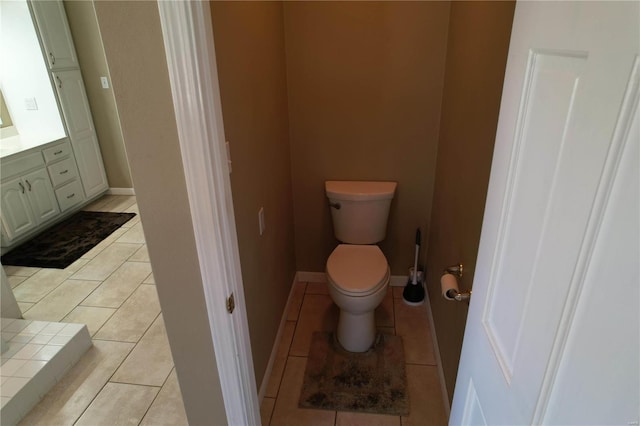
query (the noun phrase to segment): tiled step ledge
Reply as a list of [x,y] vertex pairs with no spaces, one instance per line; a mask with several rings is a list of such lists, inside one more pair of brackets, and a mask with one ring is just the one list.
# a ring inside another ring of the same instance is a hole
[[82,324],[63,323],[1,318],[1,334],[3,339],[9,343],[9,349],[1,355],[0,381],[0,395],[1,399],[0,420],[3,426],[15,425],[26,415],[81,357],[93,345],[86,326]]

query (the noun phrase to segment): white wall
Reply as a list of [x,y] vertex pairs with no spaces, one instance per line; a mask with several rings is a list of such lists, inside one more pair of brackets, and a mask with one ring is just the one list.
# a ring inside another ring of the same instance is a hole
[[[64,129],[44,60],[28,8],[25,0],[17,1],[0,1],[0,86],[13,122],[19,133],[24,136],[36,136],[44,141],[51,141],[65,136]],[[26,98],[35,98],[39,110],[27,110],[25,103]]]

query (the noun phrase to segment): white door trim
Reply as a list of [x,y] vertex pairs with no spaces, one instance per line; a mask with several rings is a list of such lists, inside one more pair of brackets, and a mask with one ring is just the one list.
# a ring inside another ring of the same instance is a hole
[[[161,22],[183,163],[208,314],[228,424],[233,425],[261,424],[245,305],[226,151],[210,10],[208,2],[158,1]],[[231,316],[225,308],[226,299],[232,292],[235,299],[235,309]]]

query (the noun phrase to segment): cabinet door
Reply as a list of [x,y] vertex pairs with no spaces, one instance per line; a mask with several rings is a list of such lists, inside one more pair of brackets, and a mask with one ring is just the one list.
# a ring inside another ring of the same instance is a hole
[[52,70],[68,68],[78,68],[79,64],[77,58],[63,3],[61,0],[34,0],[29,2],[46,56],[48,65]]
[[87,198],[91,198],[108,189],[108,183],[98,142],[95,132],[89,104],[86,95],[84,85],[80,71],[76,70],[70,70],[53,73],[60,102],[78,167],[82,184]]
[[[26,185],[19,178],[0,184],[0,190],[2,209],[2,213],[1,218],[4,229],[9,240],[12,240],[36,227],[37,223],[29,205],[29,201],[26,194],[27,190]],[[8,244],[3,242],[3,246]]]
[[45,222],[57,216],[60,211],[47,170],[43,168],[35,171],[23,176],[23,181],[27,189],[26,194],[29,200],[35,219],[38,224]]

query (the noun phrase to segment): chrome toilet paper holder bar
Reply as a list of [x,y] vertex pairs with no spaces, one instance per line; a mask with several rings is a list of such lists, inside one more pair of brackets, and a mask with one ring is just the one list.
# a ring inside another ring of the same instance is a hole
[[452,299],[456,301],[461,302],[465,301],[469,304],[472,293],[472,289],[467,292],[458,292],[453,289],[451,289],[447,291],[447,295]]
[[459,264],[449,266],[444,269],[443,273],[447,274],[451,274],[456,276],[460,279],[463,275],[464,269],[463,263],[459,263]]
[[[446,294],[449,300],[454,300],[460,302],[465,302],[469,303],[472,294],[472,290],[465,292],[460,292],[454,289],[449,289]],[[463,276],[464,268],[463,263],[452,265],[445,268],[443,272],[445,274],[450,274],[460,278]]]

